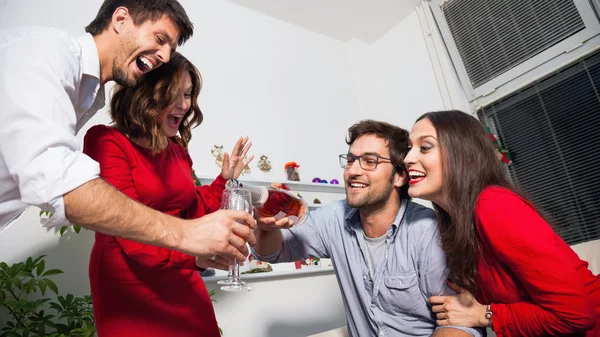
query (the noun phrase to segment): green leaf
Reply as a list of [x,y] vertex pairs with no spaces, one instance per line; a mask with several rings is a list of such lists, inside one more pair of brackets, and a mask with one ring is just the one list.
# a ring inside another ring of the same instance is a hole
[[61,270],[57,269],[52,269],[43,273],[41,276],[44,277],[55,275],[61,274],[65,273]]
[[47,278],[44,278],[43,280],[50,289],[56,294],[58,294],[58,289],[55,283],[51,280]]
[[65,233],[68,228],[68,226],[62,226],[60,229],[60,234],[61,236]]
[[34,266],[35,265],[37,265],[39,261],[43,259],[43,257],[44,259],[46,255],[42,255],[38,257],[33,261]]
[[6,292],[5,294],[4,290],[0,289],[0,306],[4,306],[2,304],[6,298]]
[[21,279],[17,277],[15,277],[12,282],[16,288],[21,289],[22,283],[21,284]]
[[80,233],[81,229],[81,226],[79,225],[73,225],[74,230],[76,233]]
[[66,297],[66,301],[68,305],[72,304],[74,299],[74,295],[70,294],[69,293]]
[[37,266],[37,268],[36,272],[38,276],[42,275],[43,272],[45,267],[45,261],[43,260],[41,260]]
[[7,263],[3,262],[0,262],[0,269],[4,271],[5,271],[9,268],[8,267]]
[[45,333],[45,325],[43,323],[39,323],[38,326],[37,332],[38,334],[43,336]]
[[44,210],[40,210],[39,214],[40,218],[44,213],[45,211]]
[[38,286],[40,290],[42,295],[45,295],[46,289],[47,287],[45,282],[40,280],[41,281],[37,281],[37,286]]
[[30,332],[29,328],[24,328],[23,332],[22,333],[21,337],[28,337],[30,333]]

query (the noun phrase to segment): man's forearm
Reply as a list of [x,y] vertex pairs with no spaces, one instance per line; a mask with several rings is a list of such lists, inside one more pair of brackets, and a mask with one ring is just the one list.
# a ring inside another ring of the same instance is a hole
[[88,229],[111,235],[168,248],[176,247],[181,238],[180,226],[183,221],[152,209],[128,197],[103,180],[98,178],[84,184],[64,195],[65,213],[70,222],[76,223]]
[[257,242],[253,247],[254,251],[258,254],[264,256],[268,255],[272,253],[278,249],[281,245],[283,239],[282,234],[280,229],[276,229],[269,231],[265,231],[259,228],[257,228],[254,232]]

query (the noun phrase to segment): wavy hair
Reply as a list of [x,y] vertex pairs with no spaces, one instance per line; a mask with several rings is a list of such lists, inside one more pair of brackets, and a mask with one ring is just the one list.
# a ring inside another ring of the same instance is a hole
[[172,55],[170,62],[163,65],[157,69],[145,74],[137,86],[132,88],[117,85],[110,104],[110,113],[116,128],[123,134],[133,139],[148,139],[153,154],[160,152],[166,145],[161,126],[158,121],[159,114],[176,102],[184,75],[188,71],[192,82],[192,98],[190,107],[183,117],[178,129],[181,138],[173,136],[172,140],[186,148],[192,136],[191,129],[201,124],[203,115],[198,105],[197,100],[202,84],[202,78],[196,67],[186,58],[177,52]]
[[480,122],[475,118],[461,111],[453,110],[430,112],[423,115],[416,122],[425,119],[429,120],[436,130],[442,162],[443,174],[442,194],[448,204],[448,211],[433,203],[440,231],[442,247],[446,254],[452,280],[475,294],[477,290],[476,268],[481,244],[474,219],[474,214],[476,203],[481,192],[488,186],[500,186],[516,191],[507,178],[497,157],[493,145]]

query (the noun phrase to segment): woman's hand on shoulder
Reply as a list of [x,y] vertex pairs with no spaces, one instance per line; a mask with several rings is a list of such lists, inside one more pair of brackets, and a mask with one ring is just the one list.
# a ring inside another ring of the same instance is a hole
[[429,298],[429,302],[432,306],[432,310],[436,315],[436,323],[440,326],[446,326],[450,325],[455,326],[471,327],[475,328],[480,327],[487,327],[489,323],[485,317],[486,311],[486,306],[479,303],[469,291],[448,280],[448,286],[457,293],[456,295],[442,296],[433,296]]
[[232,179],[237,179],[241,173],[244,167],[250,163],[253,159],[255,155],[251,155],[248,159],[246,156],[248,152],[252,145],[247,136],[239,138],[234,147],[230,156],[226,151],[223,157],[223,162],[221,174],[223,178],[227,180]]

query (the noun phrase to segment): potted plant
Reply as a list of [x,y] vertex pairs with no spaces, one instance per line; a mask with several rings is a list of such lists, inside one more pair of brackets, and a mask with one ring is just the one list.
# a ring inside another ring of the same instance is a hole
[[[55,269],[45,270],[45,256],[40,256],[35,259],[29,257],[25,262],[21,262],[10,265],[4,262],[0,262],[0,310],[8,310],[8,319],[0,330],[0,337],[26,337],[30,336],[59,337],[66,337],[77,336],[92,337],[96,333],[91,301],[91,296],[76,297],[71,294],[64,296],[58,295],[58,289],[51,277],[63,273],[61,270]],[[55,300],[45,296],[49,289],[57,295]],[[37,295],[38,291],[41,296]]]

